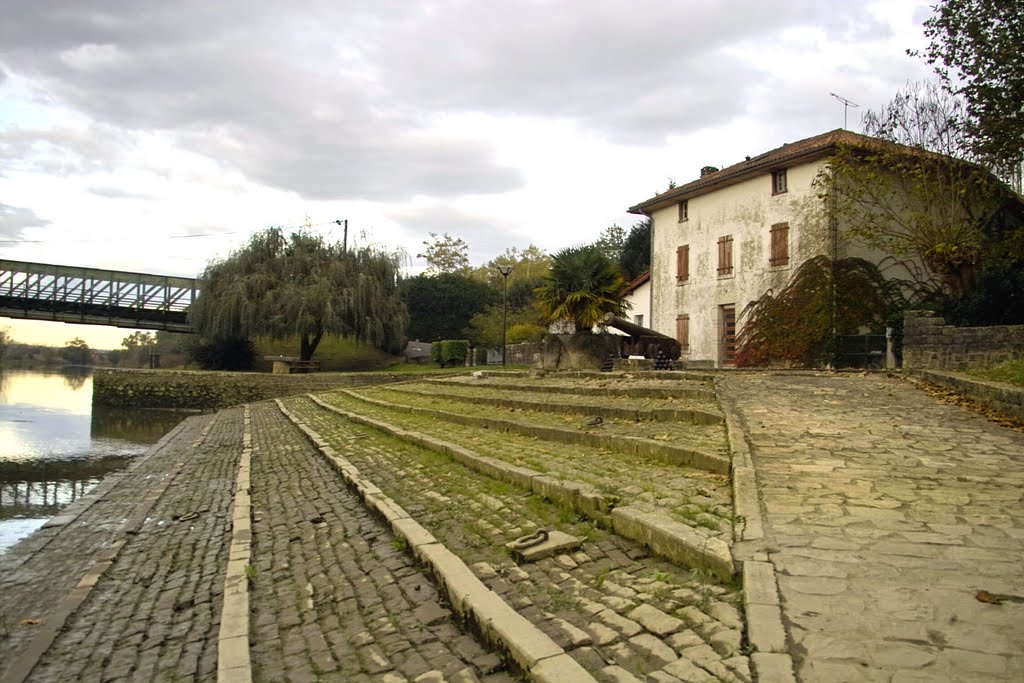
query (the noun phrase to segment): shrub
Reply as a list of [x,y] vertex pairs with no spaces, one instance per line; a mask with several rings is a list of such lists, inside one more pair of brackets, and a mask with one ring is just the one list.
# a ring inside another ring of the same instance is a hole
[[431,347],[431,360],[438,363],[442,367],[451,367],[464,365],[469,353],[469,340],[443,340],[438,342],[434,342]]

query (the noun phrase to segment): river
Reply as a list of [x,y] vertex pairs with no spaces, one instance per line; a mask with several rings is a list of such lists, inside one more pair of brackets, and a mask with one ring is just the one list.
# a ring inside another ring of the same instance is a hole
[[126,467],[179,422],[185,415],[172,411],[134,410],[93,408],[91,369],[42,370],[0,369],[0,553],[41,527],[45,521],[88,492],[108,474]]

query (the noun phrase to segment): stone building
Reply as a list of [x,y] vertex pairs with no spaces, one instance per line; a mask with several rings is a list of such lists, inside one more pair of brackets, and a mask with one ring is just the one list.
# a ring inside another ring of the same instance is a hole
[[824,254],[834,259],[857,256],[878,262],[882,256],[841,237],[842,231],[830,217],[816,181],[839,144],[857,146],[873,139],[843,130],[837,130],[785,145],[723,169],[704,167],[698,179],[655,196],[630,208],[630,212],[653,218],[650,309],[648,327],[677,338],[683,347],[683,361],[720,367],[734,364],[737,320],[745,307],[768,291],[783,288],[795,269],[810,258]]

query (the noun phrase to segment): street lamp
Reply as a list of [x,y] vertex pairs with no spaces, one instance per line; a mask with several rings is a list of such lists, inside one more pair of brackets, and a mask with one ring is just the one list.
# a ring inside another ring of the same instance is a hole
[[506,366],[506,353],[507,349],[506,344],[507,314],[507,283],[508,277],[514,267],[509,264],[507,265],[498,265],[497,268],[503,277],[503,312],[502,335],[502,366]]

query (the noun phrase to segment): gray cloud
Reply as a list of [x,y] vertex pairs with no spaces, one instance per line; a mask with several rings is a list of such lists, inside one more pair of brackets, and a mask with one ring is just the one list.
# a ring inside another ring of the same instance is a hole
[[468,244],[470,259],[473,263],[482,263],[505,251],[510,246],[528,246],[529,238],[521,234],[511,223],[493,215],[475,215],[453,209],[446,206],[432,206],[427,208],[406,210],[392,213],[388,217],[400,225],[417,243],[417,249],[422,241],[429,241],[429,233],[442,234],[447,233],[462,239]]
[[[130,0],[10,2],[0,27],[0,61],[5,69],[41,83],[49,92],[108,127],[172,132],[188,149],[206,154],[256,180],[315,199],[406,199],[419,194],[441,198],[512,190],[524,184],[519,172],[498,162],[488,141],[470,138],[425,142],[432,120],[453,112],[565,118],[618,143],[657,145],[670,135],[724,125],[744,114],[770,66],[759,72],[729,54],[730,45],[761,40],[787,27],[821,26],[836,45],[885,32],[858,3],[824,5],[816,0],[796,0],[776,5],[738,0],[711,3],[653,2],[636,5],[613,0],[590,0],[583,11],[579,2],[466,3],[458,0],[346,2],[314,0],[288,5],[276,2],[183,0],[173,3],[140,3]],[[104,150],[85,146],[63,148],[87,160],[104,157]]]
[[35,227],[44,227],[51,222],[41,218],[32,210],[0,203],[0,237],[10,240],[18,238],[24,229]]

